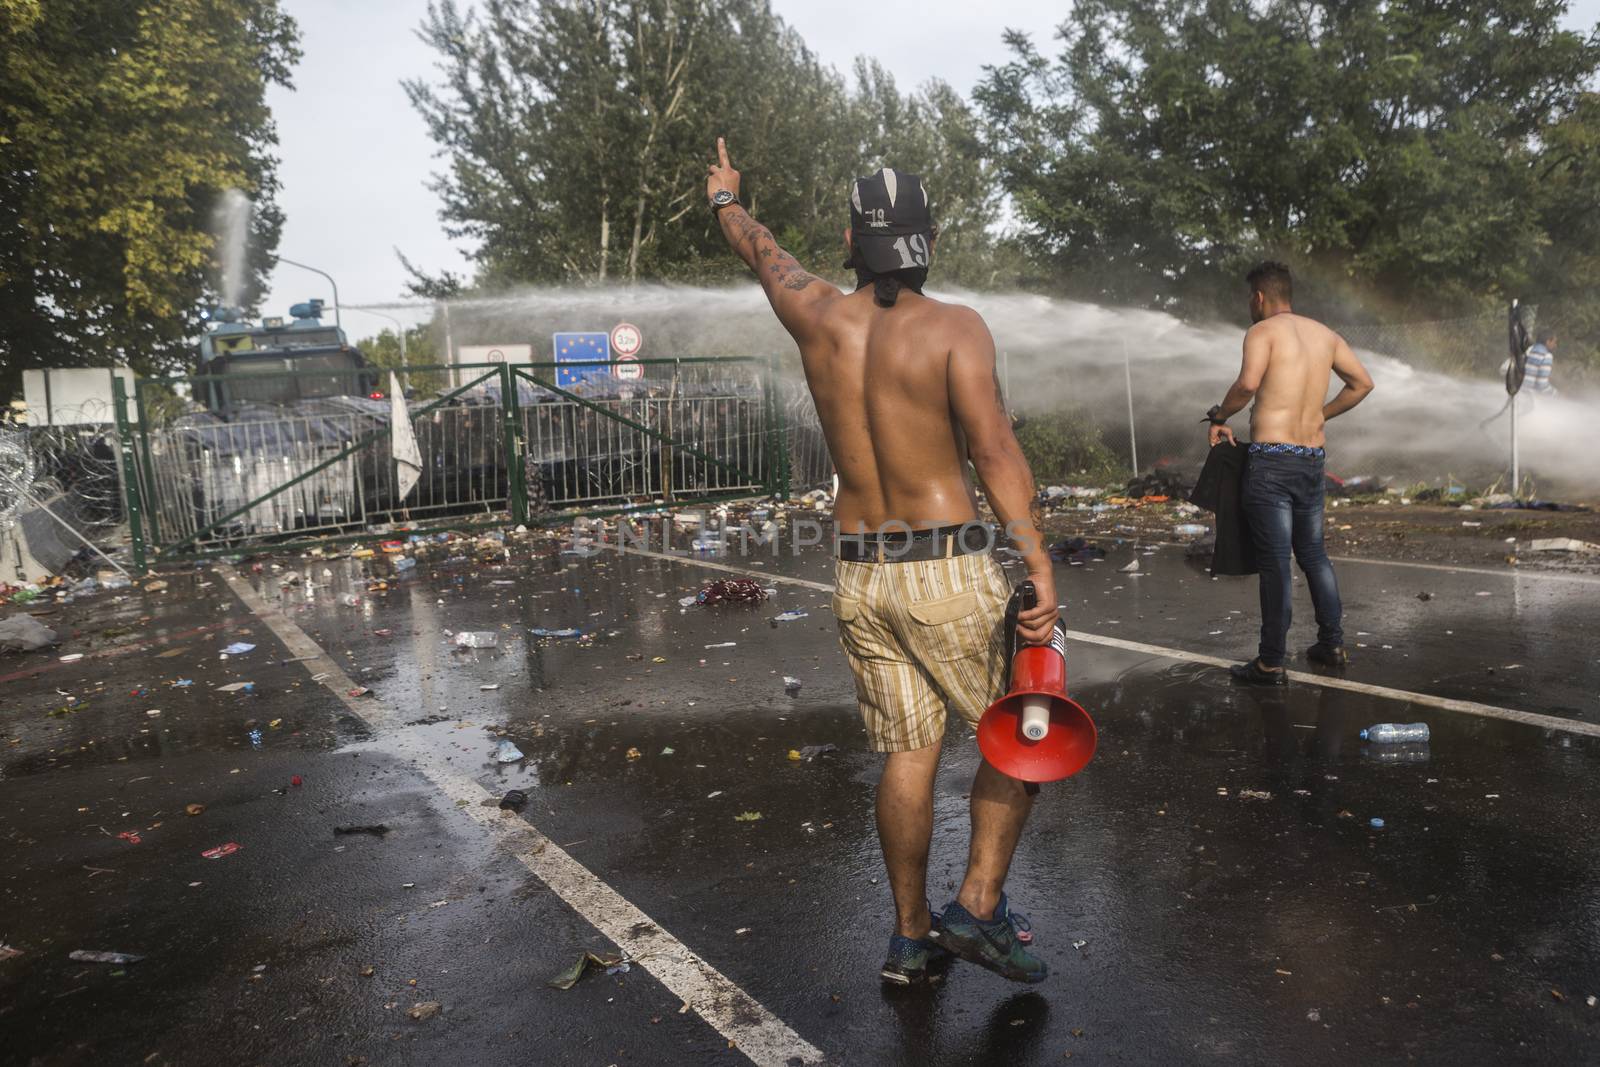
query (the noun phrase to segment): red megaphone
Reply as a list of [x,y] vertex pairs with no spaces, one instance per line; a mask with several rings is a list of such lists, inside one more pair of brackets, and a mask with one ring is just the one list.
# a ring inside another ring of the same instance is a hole
[[1013,594],[1006,616],[1007,641],[1012,653],[1009,693],[989,706],[977,727],[978,743],[985,760],[1005,775],[1027,782],[1039,783],[1059,780],[1079,772],[1090,762],[1097,745],[1097,730],[1089,714],[1066,694],[1065,630],[1058,620],[1049,645],[1016,647],[1015,630],[1017,612],[1033,607],[1038,598],[1031,582],[1024,581]]

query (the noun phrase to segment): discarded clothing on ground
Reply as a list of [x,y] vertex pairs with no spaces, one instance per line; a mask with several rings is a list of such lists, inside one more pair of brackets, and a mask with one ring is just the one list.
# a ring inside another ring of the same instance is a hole
[[1081,537],[1074,537],[1054,543],[1047,549],[1051,558],[1057,562],[1082,563],[1104,558],[1106,554],[1105,550]]
[[1191,503],[1214,512],[1216,516],[1216,532],[1211,568],[1212,575],[1240,576],[1258,573],[1253,544],[1248,529],[1242,498],[1242,490],[1247,452],[1247,444],[1222,442],[1211,448],[1189,499]]
[[1178,498],[1184,496],[1187,491],[1187,481],[1176,471],[1170,468],[1157,468],[1128,482],[1123,495],[1132,499],[1142,499],[1151,497]]

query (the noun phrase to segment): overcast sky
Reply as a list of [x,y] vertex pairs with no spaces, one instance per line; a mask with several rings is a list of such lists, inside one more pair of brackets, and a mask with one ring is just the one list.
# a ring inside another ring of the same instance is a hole
[[[433,55],[412,32],[425,16],[427,0],[281,0],[282,6],[299,21],[304,55],[295,72],[293,91],[274,88],[267,94],[280,134],[280,205],[286,216],[279,254],[320,268],[336,277],[343,305],[400,301],[406,276],[393,251],[397,246],[424,269],[470,271],[458,245],[441,232],[437,199],[426,185],[439,164],[423,125],[399,86],[400,79],[422,75],[434,80]],[[877,0],[774,0],[774,6],[826,63],[846,72],[865,41],[906,90],[938,75],[965,92],[980,78],[983,65],[1005,61],[1000,32],[1007,27],[1024,30],[1046,45],[1066,6],[1032,0]],[[331,297],[326,282],[316,275],[280,263],[271,280],[263,314],[284,314],[289,304],[313,296]],[[1575,0],[1568,15],[1571,26],[1593,26],[1600,17],[1600,0]],[[349,311],[347,326],[357,338],[376,332],[388,323],[368,313]],[[426,315],[390,311],[412,322]]]

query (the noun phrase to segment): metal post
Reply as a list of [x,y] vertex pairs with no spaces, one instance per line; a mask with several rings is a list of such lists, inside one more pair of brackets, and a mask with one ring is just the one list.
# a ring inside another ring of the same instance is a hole
[[1140,469],[1138,461],[1136,435],[1133,404],[1133,394],[1131,382],[1131,366],[1127,342],[1124,336],[1122,346],[1124,358],[1125,380],[1127,402],[1128,422],[1133,476],[1137,477]]
[[1512,394],[1510,408],[1511,468],[1511,488],[1513,498],[1520,498],[1520,480],[1517,417],[1517,407],[1518,395]]
[[406,384],[407,378],[408,362],[406,344],[406,328],[399,318],[381,311],[368,307],[352,305],[351,310],[359,311],[381,317],[394,324],[398,335],[401,360],[400,377],[402,384]]
[[445,352],[443,361],[450,369],[449,377],[452,388],[459,387],[459,373],[456,369],[457,361],[454,355],[450,306],[448,302],[443,302],[439,305],[442,311],[444,326]]
[[505,431],[505,447],[508,453],[508,490],[512,522],[520,525],[526,524],[528,517],[526,485],[526,448],[522,423],[517,375],[513,364],[505,363],[500,366],[502,385],[502,414]]
[[136,572],[142,574],[147,571],[146,548],[143,534],[142,515],[143,508],[136,466],[133,456],[134,442],[126,411],[127,398],[125,381],[118,376],[113,375],[112,383],[115,414],[123,475],[125,512],[129,521],[132,556]]

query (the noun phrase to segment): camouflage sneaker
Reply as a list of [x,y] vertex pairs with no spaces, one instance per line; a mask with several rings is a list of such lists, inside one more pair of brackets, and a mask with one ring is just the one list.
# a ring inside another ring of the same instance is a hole
[[881,977],[885,982],[900,985],[910,985],[926,981],[937,981],[943,977],[943,967],[950,959],[950,952],[936,943],[934,937],[941,921],[940,913],[930,911],[933,926],[928,937],[919,939],[910,938],[897,934],[892,935],[886,960],[881,971]]
[[962,906],[953,900],[944,910],[941,922],[933,932],[938,944],[962,959],[990,970],[1010,980],[1031,984],[1043,981],[1048,975],[1048,966],[1024,946],[1033,940],[1027,918],[1010,911],[1006,897],[1002,892],[992,920],[984,921],[973,916]]

